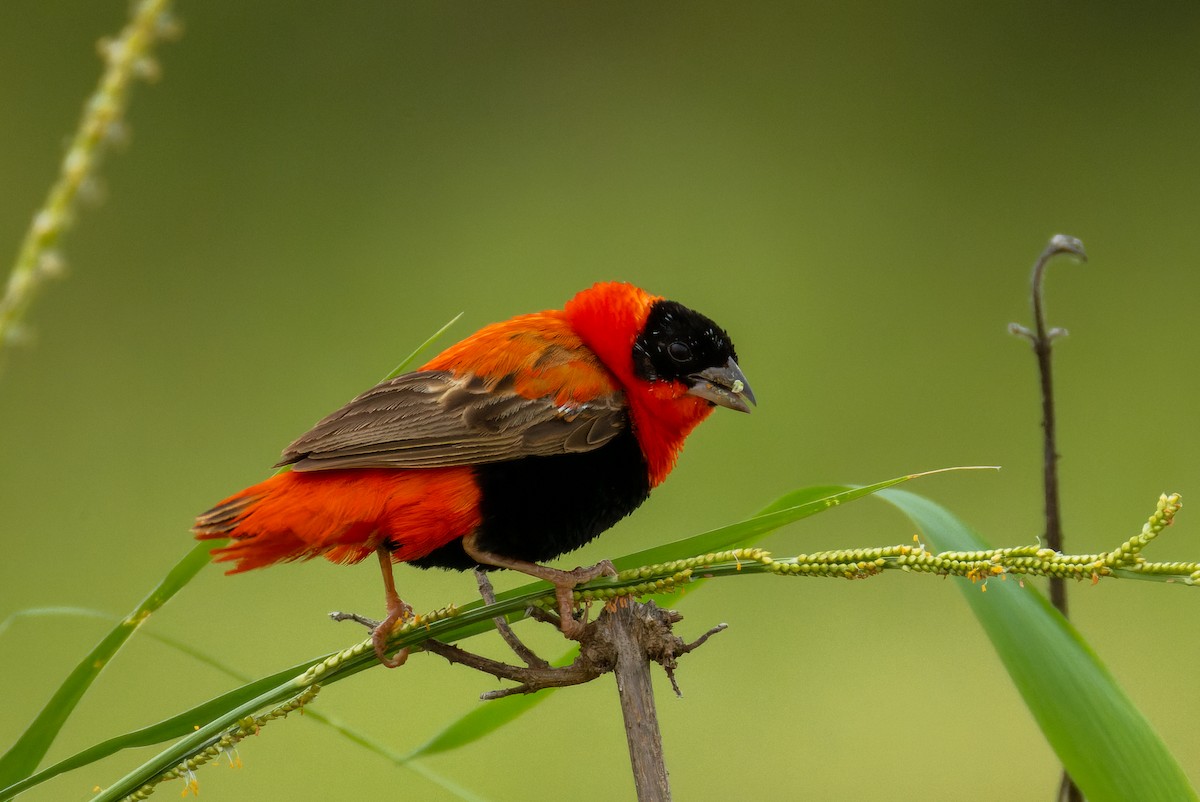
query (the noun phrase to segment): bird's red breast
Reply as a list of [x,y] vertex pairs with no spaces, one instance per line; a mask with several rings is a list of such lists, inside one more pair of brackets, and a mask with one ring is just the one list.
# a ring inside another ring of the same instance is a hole
[[232,496],[198,518],[194,531],[198,538],[231,538],[231,543],[214,551],[217,561],[237,561],[233,572],[320,555],[337,562],[356,562],[383,545],[396,560],[425,566],[472,567],[456,541],[473,532],[489,551],[528,561],[547,560],[581,545],[637,507],[672,468],[687,435],[718,404],[746,410],[744,398],[753,399],[736,364],[729,337],[708,318],[628,284],[603,283],[577,294],[564,308],[519,316],[484,328],[430,360],[418,370],[379,384],[321,421],[285,450],[282,462],[293,468]]

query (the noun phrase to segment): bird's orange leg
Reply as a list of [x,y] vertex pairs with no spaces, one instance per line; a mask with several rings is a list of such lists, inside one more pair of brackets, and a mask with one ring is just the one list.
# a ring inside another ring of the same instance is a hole
[[586,568],[580,567],[570,571],[564,571],[522,560],[505,557],[479,548],[473,534],[463,538],[462,545],[467,555],[480,564],[515,570],[548,582],[554,586],[560,621],[560,629],[566,637],[577,640],[581,637],[585,625],[574,618],[574,606],[573,591],[579,584],[590,581],[602,575],[616,576],[617,572],[609,559]]
[[388,668],[397,668],[405,663],[409,654],[409,647],[402,648],[391,659],[386,656],[387,641],[396,623],[409,617],[412,613],[412,607],[401,600],[395,588],[391,552],[381,546],[376,549],[384,581],[387,616],[375,626],[372,632],[372,640],[375,652],[381,663]]

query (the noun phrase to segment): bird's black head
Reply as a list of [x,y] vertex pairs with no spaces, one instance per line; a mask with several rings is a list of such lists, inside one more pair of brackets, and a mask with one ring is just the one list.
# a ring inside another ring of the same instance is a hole
[[689,386],[688,392],[706,399],[714,404],[748,412],[746,401],[755,402],[754,396],[738,365],[734,346],[727,333],[711,319],[674,301],[660,300],[652,305],[642,329],[635,341],[633,351],[634,373],[641,379],[652,382],[656,381],[679,382]]

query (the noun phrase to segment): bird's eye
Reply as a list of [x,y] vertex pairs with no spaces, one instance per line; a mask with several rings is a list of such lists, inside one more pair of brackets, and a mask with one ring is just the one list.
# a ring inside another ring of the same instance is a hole
[[686,342],[678,341],[673,341],[668,345],[667,350],[668,355],[676,362],[683,363],[690,361],[692,358],[692,351],[690,347]]

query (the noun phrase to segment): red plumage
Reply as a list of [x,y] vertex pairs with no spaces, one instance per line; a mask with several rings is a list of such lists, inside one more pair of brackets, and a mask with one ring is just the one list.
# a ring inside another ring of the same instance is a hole
[[392,552],[393,561],[400,562],[425,556],[439,546],[464,535],[480,524],[479,491],[469,468],[453,467],[419,470],[357,469],[322,472],[285,471],[234,495],[205,515],[195,529],[198,539],[232,537],[233,543],[213,551],[217,562],[238,561],[227,573],[236,573],[281,562],[322,556],[335,563],[356,563],[371,555],[382,543],[388,532],[406,532],[405,547]]
[[[200,539],[231,538],[231,543],[213,551],[217,561],[236,561],[235,573],[280,562],[321,556],[338,563],[357,562],[377,552],[389,587],[389,620],[375,631],[379,656],[392,624],[406,609],[391,588],[391,561],[461,568],[475,565],[515,568],[556,583],[561,606],[579,577],[534,564],[581,545],[637,506],[671,472],[687,434],[718,404],[748,412],[745,400],[753,401],[727,335],[708,318],[628,284],[602,283],[577,294],[563,309],[524,315],[486,327],[438,355],[416,371],[379,384],[317,424],[285,450],[282,463],[293,467],[230,497],[197,519],[193,532]],[[575,633],[564,608],[564,632]]]

